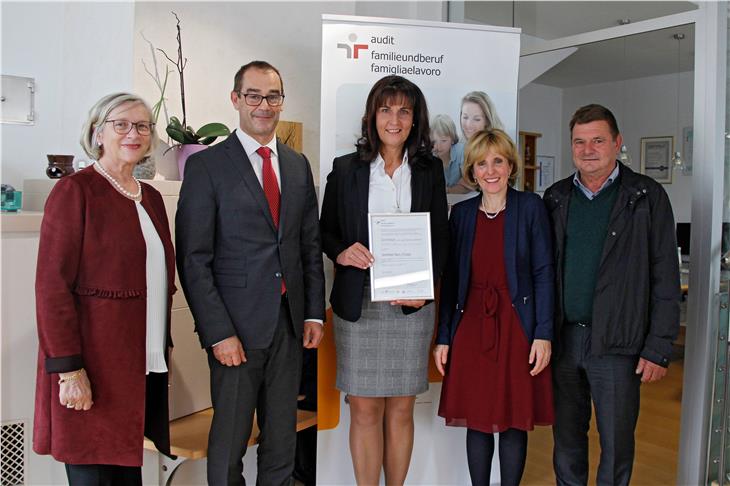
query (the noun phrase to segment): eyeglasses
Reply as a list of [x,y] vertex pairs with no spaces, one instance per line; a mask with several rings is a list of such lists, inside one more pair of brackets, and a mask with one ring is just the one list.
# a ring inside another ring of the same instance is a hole
[[143,121],[137,122],[131,122],[127,120],[106,120],[105,123],[112,123],[113,128],[116,133],[121,135],[125,135],[131,132],[133,126],[135,127],[139,135],[144,136],[150,135],[155,123]]
[[239,92],[238,95],[244,97],[246,104],[250,106],[259,106],[265,99],[270,107],[274,107],[282,105],[284,100],[285,95],[281,94],[272,94],[265,96],[259,94],[255,94],[243,93]]

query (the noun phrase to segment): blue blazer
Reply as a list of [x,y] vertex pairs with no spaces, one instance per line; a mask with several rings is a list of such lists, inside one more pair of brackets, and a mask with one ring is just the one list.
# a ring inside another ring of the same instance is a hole
[[[542,200],[535,194],[518,191],[508,188],[504,233],[504,256],[510,297],[529,342],[535,339],[553,340],[554,285],[554,272],[551,233],[548,215]],[[451,345],[462,316],[469,288],[472,252],[476,223],[481,197],[475,197],[453,206],[450,218],[450,239],[448,263],[442,279],[439,309],[439,323],[436,343]]]

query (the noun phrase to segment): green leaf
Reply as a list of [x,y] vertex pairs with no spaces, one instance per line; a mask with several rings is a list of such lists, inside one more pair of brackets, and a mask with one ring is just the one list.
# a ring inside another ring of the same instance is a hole
[[159,113],[162,107],[163,101],[164,103],[164,98],[161,98],[152,108],[152,120],[156,125],[159,115]]
[[214,137],[214,139],[221,136],[228,136],[230,133],[229,129],[222,123],[210,123],[200,127],[197,131],[198,135],[203,138]]
[[179,143],[186,144],[197,144],[208,145],[215,141],[219,136],[226,136],[230,134],[229,129],[224,124],[218,123],[209,123],[200,128],[197,132],[190,126],[184,127],[178,118],[173,116],[170,120],[166,130],[171,139]]
[[191,128],[193,127],[188,126],[184,131],[186,137],[189,141],[185,143],[190,143],[197,144],[200,138],[202,138]]
[[182,144],[197,144],[200,137],[192,132],[178,130],[170,126],[168,126],[166,130],[169,136],[174,140]]
[[166,131],[169,137],[179,143],[188,143],[186,139],[185,133],[173,127],[171,122],[166,129]]
[[183,127],[182,124],[178,118],[174,116],[173,115],[170,119],[168,127],[170,127],[175,129],[179,131],[183,131]]

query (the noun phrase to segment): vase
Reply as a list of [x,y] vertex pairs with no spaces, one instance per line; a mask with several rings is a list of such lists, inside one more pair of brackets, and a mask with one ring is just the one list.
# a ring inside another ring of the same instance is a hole
[[73,165],[74,155],[59,155],[47,154],[48,166],[46,169],[46,173],[49,178],[54,179],[60,178],[67,175],[73,174],[75,171]]
[[156,161],[153,153],[141,160],[134,168],[133,172],[133,176],[138,179],[146,180],[150,180],[154,178],[156,171]]
[[183,181],[184,175],[184,171],[186,162],[189,156],[194,154],[207,148],[207,145],[193,144],[183,144],[179,146],[177,154],[177,161],[179,172],[179,179]]
[[147,158],[135,168],[135,177],[145,179],[179,180],[180,176],[178,172],[177,157],[177,152],[167,143],[155,134],[157,138],[155,148]]

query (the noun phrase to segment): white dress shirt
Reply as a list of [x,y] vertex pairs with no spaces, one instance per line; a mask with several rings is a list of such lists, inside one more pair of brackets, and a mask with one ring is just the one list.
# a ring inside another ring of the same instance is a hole
[[380,153],[370,164],[370,173],[368,207],[369,213],[394,213],[399,212],[410,213],[412,196],[411,187],[411,171],[408,161],[408,153],[404,152],[402,163],[394,172],[392,178],[385,172],[385,162]]
[[[253,168],[259,182],[263,188],[262,176],[263,158],[256,152],[262,145],[252,137],[241,130],[237,129],[235,131]],[[281,192],[281,181],[276,139],[275,135],[269,142],[263,145],[271,149],[271,163],[276,176],[278,185]]]
[[146,245],[146,274],[147,294],[146,317],[146,373],[154,372],[163,373],[168,371],[164,357],[166,332],[168,291],[167,286],[167,272],[164,248],[160,238],[148,214],[140,202],[135,202],[136,207],[142,232]]

